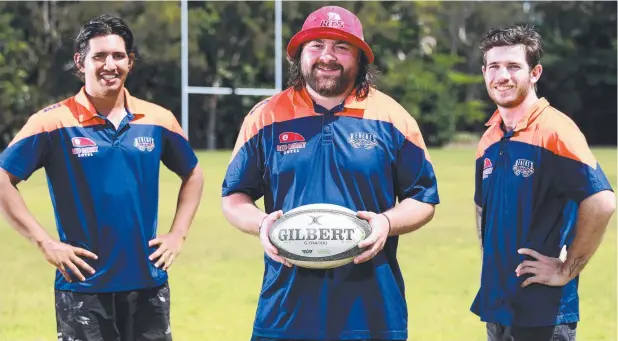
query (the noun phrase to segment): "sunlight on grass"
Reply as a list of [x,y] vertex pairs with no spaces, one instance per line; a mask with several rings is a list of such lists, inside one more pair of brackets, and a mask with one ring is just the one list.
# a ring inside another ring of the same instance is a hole
[[[431,154],[437,174],[441,200],[434,219],[429,225],[414,233],[400,238],[399,257],[406,282],[406,294],[408,299],[410,340],[428,341],[433,340],[485,340],[484,325],[468,310],[478,288],[480,256],[473,216],[473,168],[475,151],[471,149],[432,150]],[[172,329],[176,340],[199,340],[236,341],[250,338],[263,268],[261,248],[256,238],[238,232],[225,221],[220,210],[221,183],[229,157],[229,151],[199,154],[206,181],[202,204],[181,255],[170,271],[172,298]],[[0,253],[0,265],[4,272],[0,297],[0,340],[21,341],[56,340],[53,294],[53,267],[47,264],[42,255],[4,222],[0,222],[0,240],[4,241]],[[615,217],[599,250],[582,275],[580,289],[582,323],[578,327],[578,340],[589,341],[616,340],[616,221]],[[43,172],[38,172],[20,188],[29,207],[40,222],[56,236],[54,218]],[[163,170],[160,191],[160,232],[167,231],[174,213],[179,180],[167,170]],[[612,184],[616,186],[616,149],[596,149],[595,153]]]

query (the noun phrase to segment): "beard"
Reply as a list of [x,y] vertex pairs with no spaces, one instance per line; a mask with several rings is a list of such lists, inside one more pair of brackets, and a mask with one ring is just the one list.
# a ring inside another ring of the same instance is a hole
[[487,85],[487,89],[489,96],[494,103],[499,106],[505,108],[513,108],[519,106],[526,98],[530,89],[531,83],[528,79],[528,81],[518,84],[516,84],[514,94],[510,94],[506,96],[501,95],[500,91],[494,88],[494,84]]
[[[313,65],[309,71],[305,68],[301,67],[301,71],[306,84],[323,97],[335,97],[344,93],[354,82],[358,71],[354,69],[345,69],[340,64],[334,63],[326,64],[318,62]],[[331,76],[321,75],[323,76],[318,75],[318,67],[326,68],[330,70],[339,70],[341,74]]]

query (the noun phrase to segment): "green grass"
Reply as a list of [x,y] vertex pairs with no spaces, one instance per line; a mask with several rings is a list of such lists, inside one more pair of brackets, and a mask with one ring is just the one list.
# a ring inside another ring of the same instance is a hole
[[[478,288],[480,257],[473,216],[473,159],[476,153],[471,149],[431,150],[432,158],[438,175],[441,203],[432,222],[420,230],[401,238],[399,256],[406,283],[409,312],[410,340],[485,340],[484,325],[468,310]],[[202,204],[181,255],[170,270],[172,297],[172,328],[176,340],[204,340],[233,341],[249,339],[263,270],[261,247],[257,239],[239,232],[227,223],[220,212],[220,187],[230,152],[199,153],[206,181]],[[46,262],[40,253],[5,223],[0,221],[0,267],[3,271],[0,290],[0,341],[15,341],[56,340],[53,294],[54,268]],[[616,340],[616,220],[613,219],[601,247],[582,275],[580,289],[582,321],[578,329],[578,341]],[[39,172],[19,188],[33,214],[55,235],[55,223],[43,172]],[[179,180],[165,169],[161,179],[160,230],[166,232],[173,216]],[[595,153],[615,188],[616,184],[616,149],[595,149]]]

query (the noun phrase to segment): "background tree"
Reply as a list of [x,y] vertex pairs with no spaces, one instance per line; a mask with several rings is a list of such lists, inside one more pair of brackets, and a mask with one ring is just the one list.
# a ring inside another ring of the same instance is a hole
[[[283,59],[274,61],[274,2],[209,1],[205,2],[189,2],[189,84],[195,86],[252,87],[273,88],[276,62],[283,63],[285,83],[288,65],[284,55],[287,42],[301,27],[308,14],[323,5],[332,4],[348,8],[358,15],[364,26],[365,36],[376,56],[376,64],[381,71],[377,83],[379,89],[394,97],[417,119],[429,145],[440,146],[453,141],[460,132],[479,133],[485,129],[483,123],[496,108],[487,96],[480,69],[482,61],[478,45],[485,33],[492,27],[528,22],[536,24],[544,39],[545,55],[542,61],[544,70],[538,93],[568,115],[579,125],[591,144],[616,145],[616,2],[335,2],[283,2]],[[82,85],[72,74],[73,40],[86,20],[104,13],[121,16],[134,31],[138,59],[126,86],[132,94],[171,109],[180,119],[181,105],[180,2],[0,2],[0,149],[7,144],[29,115],[77,92]],[[226,95],[217,96],[190,95],[189,134],[193,147],[212,149],[232,147],[243,118],[262,97]]]

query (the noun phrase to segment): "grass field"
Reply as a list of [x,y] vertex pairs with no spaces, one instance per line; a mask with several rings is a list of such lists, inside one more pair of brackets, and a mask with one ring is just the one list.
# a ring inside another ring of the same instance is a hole
[[[473,165],[474,151],[470,149],[431,150],[438,178],[441,203],[432,222],[420,230],[404,237],[400,240],[399,257],[407,287],[410,340],[421,341],[439,340],[458,341],[485,340],[484,325],[468,310],[478,287],[480,257],[473,216]],[[202,204],[181,255],[170,270],[172,298],[172,328],[175,340],[186,341],[208,340],[225,341],[249,340],[251,333],[253,320],[263,269],[261,248],[257,238],[240,233],[226,222],[220,211],[220,187],[230,152],[199,154],[206,180]],[[4,222],[0,222],[0,267],[3,273],[0,292],[0,341],[21,341],[56,340],[53,294],[54,268],[45,261],[42,255]],[[616,340],[616,221],[614,217],[599,250],[582,275],[580,290],[582,320],[578,329],[578,341]],[[26,202],[39,221],[55,235],[55,223],[43,171],[37,172],[28,182],[20,186]],[[179,180],[165,169],[162,173],[160,203],[160,231],[167,231],[173,215]],[[611,182],[616,188],[616,149],[595,149],[595,153]]]

